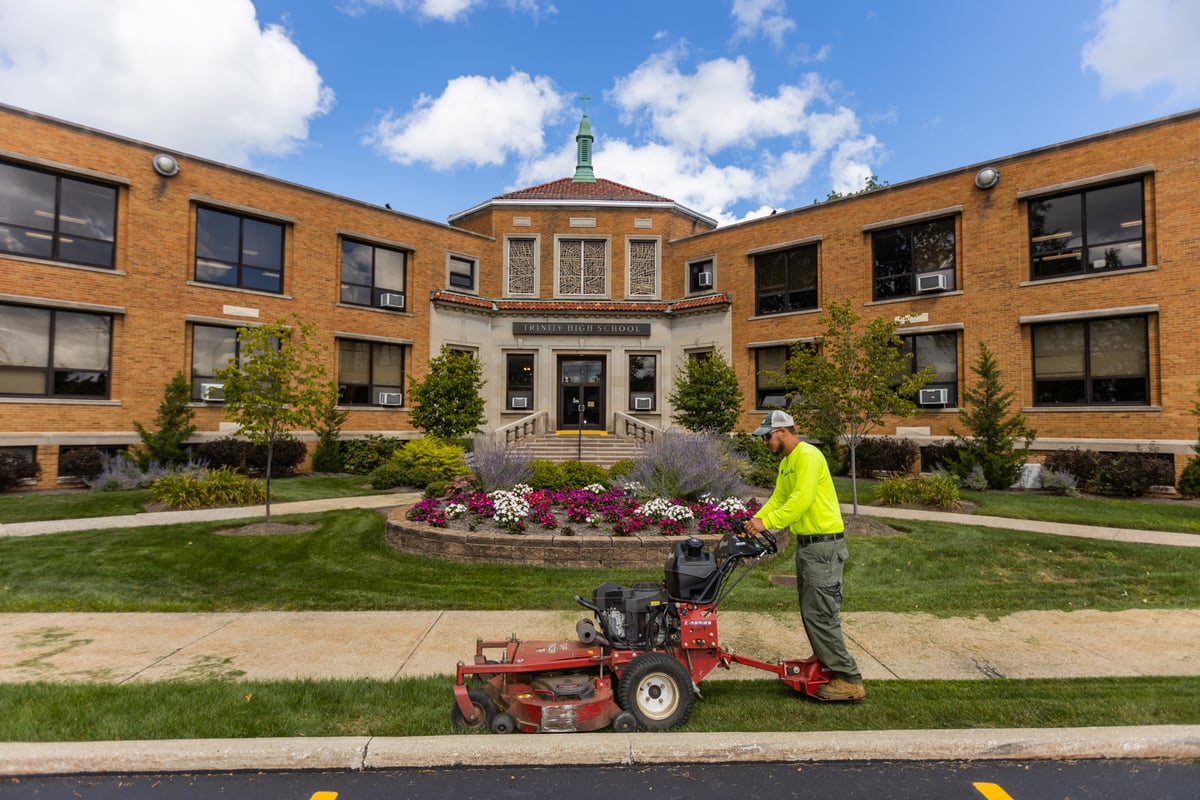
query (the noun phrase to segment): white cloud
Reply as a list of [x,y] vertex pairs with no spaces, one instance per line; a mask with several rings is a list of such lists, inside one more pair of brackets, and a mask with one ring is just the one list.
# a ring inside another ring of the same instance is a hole
[[[487,5],[487,0],[343,0],[339,7],[345,13],[355,16],[363,14],[370,8],[390,8],[402,13],[413,13],[420,17],[451,23],[456,22],[466,17],[474,10]],[[557,10],[553,4],[544,4],[538,0],[503,0],[501,4],[510,11],[518,11],[528,13],[537,18],[544,14],[554,14]]]
[[1200,4],[1192,0],[1105,0],[1097,23],[1098,33],[1083,49],[1083,67],[1092,69],[1100,76],[1102,92],[1107,96],[1123,93],[1135,93],[1165,83],[1176,100],[1200,95],[1200,47],[1196,46],[1196,34],[1200,29]]
[[278,25],[259,25],[251,0],[206,0],[202,3],[149,0],[114,0],[82,3],[75,0],[0,0],[0,98],[3,102],[242,166],[255,155],[284,155],[294,152],[308,136],[309,122],[332,107],[333,92],[324,85],[316,67]]
[[[671,52],[653,56],[624,78],[619,78],[609,96],[621,110],[624,123],[642,122],[648,144],[638,146],[602,140],[593,159],[598,175],[632,185],[661,187],[654,190],[727,223],[734,220],[732,209],[753,202],[769,208],[793,203],[795,192],[825,165],[833,190],[845,193],[861,189],[881,151],[876,138],[862,133],[859,119],[851,109],[834,104],[817,74],[806,75],[798,84],[781,86],[773,96],[760,96],[753,90],[754,75],[746,58],[714,60],[700,64],[692,74],[683,74]],[[721,165],[717,160],[730,161],[730,151],[735,163]]]
[[368,140],[390,159],[404,165],[426,163],[440,171],[464,165],[501,165],[513,154],[528,160],[544,151],[544,126],[557,117],[565,103],[548,78],[514,72],[505,80],[481,76],[463,76],[449,81],[443,93],[437,98],[422,95],[414,104],[413,110],[398,118],[390,112],[376,124]]
[[646,116],[653,134],[684,146],[711,153],[736,145],[751,146],[760,138],[790,135],[804,131],[807,107],[815,101],[828,99],[815,75],[806,76],[801,84],[783,86],[775,97],[758,96],[753,89],[754,75],[747,58],[717,59],[700,64],[693,75],[681,73],[673,53],[663,53],[651,57],[626,77],[618,79],[610,95],[622,111],[623,121],[631,122],[638,116]]
[[796,28],[796,23],[787,14],[785,0],[733,0],[731,13],[736,22],[735,37],[752,38],[760,34],[776,47],[782,47],[784,34]]

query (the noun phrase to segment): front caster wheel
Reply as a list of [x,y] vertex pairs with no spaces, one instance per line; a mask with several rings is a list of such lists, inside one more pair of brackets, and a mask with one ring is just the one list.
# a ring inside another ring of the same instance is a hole
[[500,712],[495,715],[490,724],[490,729],[493,734],[508,734],[513,733],[516,729],[516,722],[513,716],[506,712]]
[[480,690],[470,690],[468,696],[474,711],[474,716],[469,720],[465,718],[457,704],[451,707],[451,722],[455,729],[465,731],[480,731],[489,729],[496,715],[495,705],[490,697],[484,692]]
[[637,720],[631,712],[627,711],[622,711],[613,718],[612,727],[615,732],[622,733],[631,733],[636,731],[637,727]]
[[663,653],[651,652],[640,655],[631,661],[621,676],[619,687],[618,702],[621,707],[631,713],[640,727],[647,730],[665,730],[675,728],[685,723],[694,704],[695,696],[689,673],[677,660]]

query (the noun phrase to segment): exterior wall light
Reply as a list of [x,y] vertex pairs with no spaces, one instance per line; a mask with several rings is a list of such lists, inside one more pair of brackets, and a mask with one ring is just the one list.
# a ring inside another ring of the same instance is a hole
[[176,175],[180,169],[179,164],[173,156],[166,154],[157,154],[152,160],[152,166],[157,173],[164,177],[170,177]]
[[1000,173],[998,169],[993,167],[986,167],[979,170],[976,175],[974,181],[977,187],[985,190],[993,188],[998,182],[1000,178]]

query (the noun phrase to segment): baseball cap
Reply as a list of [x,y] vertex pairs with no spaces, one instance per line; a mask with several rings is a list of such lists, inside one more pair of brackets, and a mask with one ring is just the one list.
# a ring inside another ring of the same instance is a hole
[[792,416],[781,410],[772,410],[764,417],[760,426],[752,432],[752,436],[763,436],[775,429],[780,428],[790,427],[794,425],[794,420]]

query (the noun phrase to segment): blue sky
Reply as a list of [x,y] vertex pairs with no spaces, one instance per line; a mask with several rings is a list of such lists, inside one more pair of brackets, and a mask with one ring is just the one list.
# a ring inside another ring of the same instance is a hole
[[438,221],[498,194],[572,174],[582,95],[588,94],[596,175],[666,196],[726,223],[858,189],[869,174],[895,183],[1200,107],[1200,0],[1008,0],[1004,3],[937,0],[806,0],[555,0],[0,0],[0,102],[191,153]]

